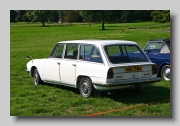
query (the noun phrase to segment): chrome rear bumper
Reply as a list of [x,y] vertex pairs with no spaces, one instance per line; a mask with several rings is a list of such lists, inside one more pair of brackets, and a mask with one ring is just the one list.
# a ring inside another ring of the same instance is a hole
[[157,82],[161,80],[161,78],[155,78],[151,79],[147,79],[133,80],[135,79],[131,80],[125,80],[116,82],[106,83],[93,83],[95,88],[95,89],[100,90],[110,90],[119,89],[128,88],[136,86],[144,87],[154,83],[155,82]]

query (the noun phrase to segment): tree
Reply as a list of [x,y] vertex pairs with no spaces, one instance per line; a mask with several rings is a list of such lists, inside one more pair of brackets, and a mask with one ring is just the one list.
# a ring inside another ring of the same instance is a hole
[[122,23],[123,22],[127,23],[128,22],[132,22],[133,18],[132,17],[132,12],[128,10],[123,10],[121,13],[120,19]]
[[66,11],[64,10],[58,10],[58,14],[59,20],[63,25],[64,20],[64,16]]
[[94,17],[93,18],[94,14],[92,10],[87,10],[89,11],[83,11],[82,13],[83,17],[86,22],[89,22],[89,27],[90,25],[90,23],[93,21]]
[[100,28],[103,30],[105,30],[105,25],[104,27],[105,22],[116,22],[118,21],[118,17],[120,13],[120,11],[114,10],[86,10],[84,11],[83,12],[83,16],[89,23],[89,25],[91,21],[96,21],[101,22],[102,27]]
[[[102,30],[106,30],[105,29],[104,25],[106,17],[106,13],[103,9],[102,11],[99,11],[99,15],[102,21]],[[97,14],[98,14],[98,13],[97,12]]]
[[31,10],[27,10],[25,16],[28,18],[30,22],[34,22],[34,20],[33,11]]
[[152,18],[155,23],[163,23],[170,22],[170,10],[154,10],[156,11],[152,11],[151,14]]
[[24,16],[26,12],[26,10],[17,10],[17,14],[16,19],[17,22],[23,22],[24,20]]
[[15,20],[17,15],[18,15],[17,11],[13,10],[10,10],[10,22],[16,22],[16,20]]
[[41,22],[43,27],[45,27],[45,22],[49,20],[47,19],[49,19],[51,14],[52,14],[52,11],[48,10],[29,10],[28,12],[27,10],[27,15],[28,17],[31,21],[32,22],[40,21]]
[[76,10],[67,10],[69,11],[65,11],[65,14],[64,19],[71,24],[73,22],[77,21],[79,16],[79,12]]
[[48,18],[48,22],[58,22],[59,21],[59,17],[58,12],[57,10],[52,10],[49,12],[49,16],[46,18]]

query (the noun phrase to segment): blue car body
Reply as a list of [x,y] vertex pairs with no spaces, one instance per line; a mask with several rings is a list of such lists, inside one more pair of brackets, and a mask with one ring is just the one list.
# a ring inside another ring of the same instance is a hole
[[[144,49],[143,50],[145,53],[153,63],[156,63],[158,67],[158,76],[159,74],[162,78],[163,76],[163,72],[164,72],[170,75],[170,39],[152,39],[154,40],[149,40],[146,45]],[[166,80],[170,80],[170,76],[169,79],[163,78]],[[166,71],[163,71],[164,68]],[[166,69],[165,68],[166,65]],[[168,67],[168,71],[167,69]]]

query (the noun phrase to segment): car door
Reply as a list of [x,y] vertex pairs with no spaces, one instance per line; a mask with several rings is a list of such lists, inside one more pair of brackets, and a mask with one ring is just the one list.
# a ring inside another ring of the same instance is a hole
[[157,61],[157,57],[158,59],[159,54],[155,52],[146,52],[146,54],[153,63],[156,63]]
[[79,62],[77,64],[76,68],[77,68],[76,70],[77,76],[82,75],[82,76],[86,76],[92,79],[92,81],[97,82],[103,82],[106,77],[107,70],[103,61],[101,53],[98,47],[92,44],[82,44],[80,45],[79,58]]
[[47,81],[60,83],[61,80],[60,75],[60,66],[62,59],[63,52],[64,48],[64,44],[57,44],[54,48],[48,59],[45,61],[44,66],[44,72],[43,70],[44,80]]
[[76,73],[76,66],[77,62],[78,50],[79,44],[66,44],[66,48],[64,58],[61,62],[60,67],[60,72],[61,82],[70,85],[68,86],[73,86],[75,85]]
[[157,58],[156,63],[158,66],[158,67],[162,65],[163,64],[170,64],[170,54],[166,53],[168,54],[163,54],[159,53]]
[[149,42],[146,47],[145,50],[144,50],[146,54],[153,63],[157,63],[157,59],[160,59],[157,57],[159,57],[161,46],[162,48],[162,42]]

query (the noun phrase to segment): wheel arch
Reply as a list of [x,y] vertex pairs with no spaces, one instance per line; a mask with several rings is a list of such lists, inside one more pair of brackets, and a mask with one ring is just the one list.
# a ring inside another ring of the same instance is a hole
[[33,78],[33,73],[35,69],[38,69],[34,66],[32,66],[30,72],[30,74]]
[[170,65],[170,64],[166,62],[166,63],[161,64],[158,72],[158,75],[161,75],[161,71],[164,66],[166,65]]
[[[79,88],[79,84],[81,79],[84,78],[89,78],[91,81],[92,82],[92,79],[88,76],[83,75],[79,75],[76,80],[76,88]],[[92,84],[92,85],[93,85],[94,84]]]

